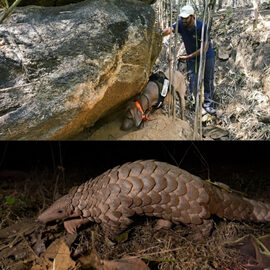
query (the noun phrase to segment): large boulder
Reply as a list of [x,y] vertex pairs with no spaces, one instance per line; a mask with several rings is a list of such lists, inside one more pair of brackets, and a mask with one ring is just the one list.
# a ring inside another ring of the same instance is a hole
[[155,15],[153,9],[147,4],[139,1],[127,0],[90,0],[79,3],[58,7],[43,7],[31,6],[19,8],[0,26],[0,139],[65,139],[81,131],[84,127],[93,125],[96,121],[139,92],[147,81],[153,65],[161,49],[162,39],[159,29],[155,28]]

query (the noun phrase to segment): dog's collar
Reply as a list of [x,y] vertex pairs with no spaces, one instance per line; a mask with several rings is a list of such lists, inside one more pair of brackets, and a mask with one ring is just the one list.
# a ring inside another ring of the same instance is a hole
[[145,121],[151,121],[156,119],[151,119],[147,117],[142,108],[141,103],[140,105],[139,101],[135,101],[135,104],[139,111],[141,112],[142,116],[142,120]]
[[142,108],[140,103],[138,102],[140,101],[135,101],[135,104],[138,109],[142,114],[142,120],[147,121],[148,119],[145,114]]

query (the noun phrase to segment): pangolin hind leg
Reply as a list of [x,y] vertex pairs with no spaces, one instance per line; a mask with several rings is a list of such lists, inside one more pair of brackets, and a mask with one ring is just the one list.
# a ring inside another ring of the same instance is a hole
[[191,227],[193,232],[195,232],[190,236],[193,240],[197,241],[204,240],[205,238],[210,236],[211,232],[214,227],[214,221],[211,219],[207,219],[203,220],[202,224],[196,225],[198,224],[191,224],[190,227]]

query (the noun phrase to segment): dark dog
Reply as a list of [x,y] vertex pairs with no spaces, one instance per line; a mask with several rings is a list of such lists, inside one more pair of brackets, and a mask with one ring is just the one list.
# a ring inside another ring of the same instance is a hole
[[[147,120],[145,113],[152,110],[152,108],[160,108],[157,105],[159,101],[159,97],[160,95],[158,86],[156,82],[149,80],[147,84],[142,91],[137,101],[129,103],[126,114],[121,126],[121,130],[128,130],[134,127],[140,127],[144,120]],[[178,71],[175,71],[174,76],[174,81],[173,85],[174,89],[178,94],[180,98],[181,112],[181,119],[184,119],[185,105],[185,100],[184,98],[186,91],[185,77]],[[169,79],[169,70],[166,70],[165,75]],[[169,94],[168,94],[165,99],[163,103],[167,103]]]

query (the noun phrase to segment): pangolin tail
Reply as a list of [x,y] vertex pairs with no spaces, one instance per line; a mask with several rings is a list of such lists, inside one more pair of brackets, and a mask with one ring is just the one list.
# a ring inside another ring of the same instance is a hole
[[270,222],[270,204],[258,201],[252,200],[240,195],[237,193],[228,191],[222,188],[217,187],[210,184],[209,183],[207,189],[210,196],[209,209],[210,213],[218,216],[222,218],[227,218],[231,220],[247,221],[256,222]]

